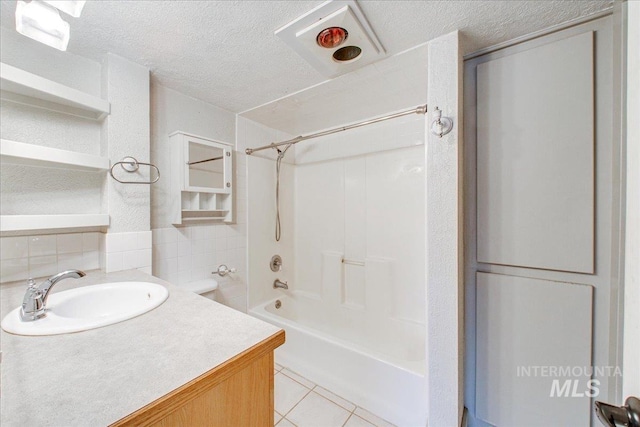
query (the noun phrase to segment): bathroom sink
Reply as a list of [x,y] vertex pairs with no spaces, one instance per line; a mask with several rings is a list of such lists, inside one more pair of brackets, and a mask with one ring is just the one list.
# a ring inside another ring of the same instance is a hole
[[54,335],[88,330],[109,325],[127,320],[145,313],[161,305],[168,297],[168,290],[164,287],[157,284],[146,282],[115,282],[83,287],[50,294],[46,307],[46,317],[33,321],[22,321],[19,307],[12,311],[2,320],[1,327],[7,332],[20,335]]

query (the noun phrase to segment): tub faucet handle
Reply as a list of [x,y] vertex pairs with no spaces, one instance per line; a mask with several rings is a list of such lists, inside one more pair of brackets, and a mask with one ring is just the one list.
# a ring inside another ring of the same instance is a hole
[[276,272],[280,271],[282,268],[282,258],[278,255],[276,254],[271,258],[270,263],[270,267],[271,271]]

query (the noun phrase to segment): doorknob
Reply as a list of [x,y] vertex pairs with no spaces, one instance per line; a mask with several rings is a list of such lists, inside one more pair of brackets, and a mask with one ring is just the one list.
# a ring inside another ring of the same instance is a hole
[[602,424],[608,427],[624,426],[627,427],[640,427],[640,399],[633,396],[631,396],[626,399],[624,406],[616,406],[597,401],[595,403],[595,410],[598,417]]

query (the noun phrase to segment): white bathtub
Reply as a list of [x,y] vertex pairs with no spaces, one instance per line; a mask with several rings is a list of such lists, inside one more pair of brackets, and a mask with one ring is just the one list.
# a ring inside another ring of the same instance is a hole
[[286,333],[286,343],[276,350],[276,362],[289,368],[319,385],[372,412],[399,426],[425,426],[427,418],[427,383],[424,372],[426,364],[424,359],[425,349],[424,325],[412,324],[404,321],[388,322],[381,326],[373,319],[366,319],[356,309],[351,315],[349,310],[329,310],[319,301],[294,292],[279,298],[282,307],[276,309],[274,300],[250,310],[250,314],[284,329]]

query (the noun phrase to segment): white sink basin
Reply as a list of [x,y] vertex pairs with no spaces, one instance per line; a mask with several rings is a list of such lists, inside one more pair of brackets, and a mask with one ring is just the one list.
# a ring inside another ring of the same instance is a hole
[[54,335],[82,331],[109,325],[127,320],[145,313],[161,305],[168,297],[168,290],[164,287],[157,284],[146,282],[118,282],[82,287],[56,293],[54,288],[48,298],[46,314],[44,318],[28,322],[23,321],[20,316],[20,306],[12,311],[2,320],[1,327],[7,332],[20,335]]

